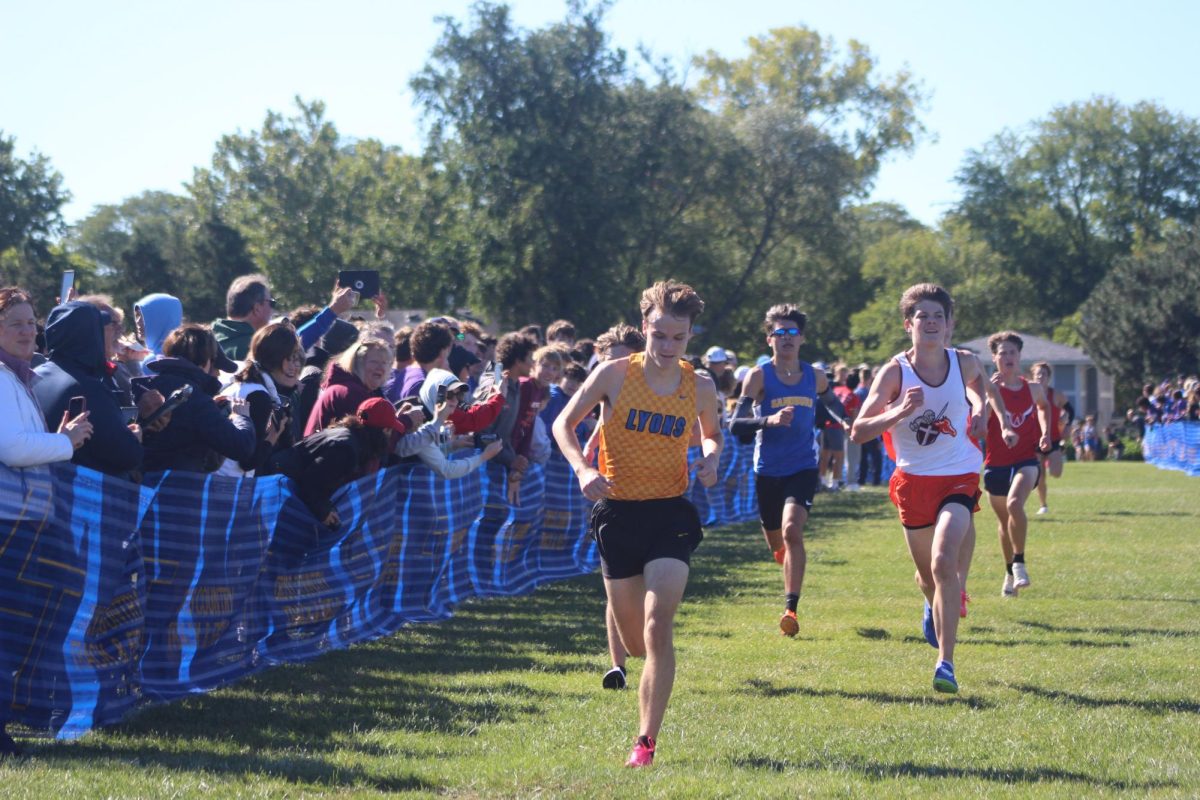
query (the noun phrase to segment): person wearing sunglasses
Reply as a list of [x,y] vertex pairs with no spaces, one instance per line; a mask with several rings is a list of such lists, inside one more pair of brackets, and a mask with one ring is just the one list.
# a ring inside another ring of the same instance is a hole
[[[269,324],[276,313],[277,301],[273,295],[267,276],[260,274],[251,274],[238,277],[230,284],[226,299],[227,318],[215,320],[210,327],[221,348],[230,359],[244,362],[249,352],[250,344],[255,332]],[[298,327],[297,333],[305,350],[316,344],[333,325],[336,319],[354,306],[358,298],[352,288],[335,285],[330,303],[310,320]]]
[[782,565],[786,607],[778,625],[782,634],[793,638],[799,631],[797,611],[806,565],[806,554],[803,535],[818,481],[818,464],[814,441],[814,421],[818,398],[829,391],[827,376],[799,358],[799,349],[805,340],[806,314],[790,304],[773,305],[765,314],[764,329],[772,355],[769,361],[750,369],[744,379],[742,392],[729,430],[743,441],[753,434],[755,446],[754,465],[760,520],[765,538],[777,562]]

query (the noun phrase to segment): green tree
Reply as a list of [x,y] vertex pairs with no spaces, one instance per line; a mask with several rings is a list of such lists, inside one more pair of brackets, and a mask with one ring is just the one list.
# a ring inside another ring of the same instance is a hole
[[[732,142],[727,159],[730,179],[726,190],[712,198],[709,220],[731,245],[729,275],[709,323],[720,328],[725,317],[765,287],[756,277],[773,271],[768,266],[773,258],[782,261],[773,272],[781,277],[794,276],[797,262],[822,266],[824,278],[841,282],[839,297],[856,294],[853,259],[848,257],[850,221],[844,218],[847,200],[866,195],[884,157],[911,149],[924,131],[917,115],[923,101],[922,89],[905,70],[890,76],[879,75],[873,58],[866,46],[852,40],[844,57],[831,40],[803,27],[772,29],[767,36],[749,39],[750,55],[733,61],[711,51],[693,62],[702,72],[697,95],[725,122]],[[769,291],[787,291],[789,286],[772,281]]]
[[666,87],[648,87],[629,75],[623,51],[609,49],[601,24],[604,9],[572,4],[566,20],[532,32],[514,27],[507,5],[476,4],[469,26],[443,17],[444,31],[427,65],[411,83],[430,123],[429,154],[457,187],[465,205],[460,232],[469,241],[470,299],[476,307],[492,309],[506,325],[570,315],[586,330],[607,327],[618,310],[635,308],[635,288],[650,271],[664,270],[663,251],[688,252],[672,224],[697,195],[685,176],[697,171],[695,163],[679,156],[682,127],[696,106],[682,92]]
[[1024,330],[1039,329],[1044,325],[1037,311],[1035,287],[1025,276],[1005,274],[1002,259],[985,243],[975,237],[969,226],[948,218],[938,230],[926,229],[898,232],[879,241],[868,249],[863,266],[864,281],[879,287],[866,307],[851,316],[851,335],[845,351],[845,358],[880,363],[908,346],[908,340],[902,328],[898,305],[901,294],[911,285],[922,282],[934,282],[943,285],[955,300],[955,339],[961,341],[1008,328]]
[[260,131],[224,136],[217,145],[211,168],[197,170],[189,189],[198,204],[245,238],[249,256],[270,278],[275,292],[289,305],[325,302],[340,269],[375,269],[381,272],[381,283],[393,306],[404,304],[444,306],[448,297],[465,295],[465,275],[457,248],[441,241],[455,227],[453,210],[443,205],[453,191],[430,165],[370,139],[354,142],[343,141],[321,102],[305,103],[297,98],[297,115],[289,117],[269,111]]
[[255,271],[255,264],[248,254],[246,242],[239,232],[220,218],[220,209],[205,208],[189,197],[162,192],[146,192],[116,204],[100,206],[74,227],[65,241],[70,252],[93,265],[97,276],[93,289],[111,294],[118,305],[127,310],[141,297],[160,290],[180,297],[187,319],[205,322],[224,315],[225,291],[234,277]]
[[52,166],[48,158],[36,153],[27,159],[17,158],[14,139],[0,133],[0,284],[20,286],[33,294],[37,301],[38,309],[44,313],[52,304],[59,291],[59,273],[63,268],[86,270],[86,265],[73,263],[55,244],[55,238],[62,233],[64,226],[61,208],[71,197],[62,185],[62,177]]
[[957,211],[1016,270],[1044,288],[1044,306],[1055,320],[1073,313],[1118,257],[1130,254],[1137,246],[1159,242],[1170,220],[1190,225],[1200,212],[1200,123],[1146,101],[1126,107],[1106,97],[1055,108],[1046,119],[1035,122],[1026,133],[1003,132],[982,148],[969,154],[957,178],[965,193]]
[[1194,226],[1167,233],[1164,243],[1118,260],[1080,309],[1079,330],[1088,352],[1105,371],[1129,385],[1176,374],[1200,372],[1200,234]]

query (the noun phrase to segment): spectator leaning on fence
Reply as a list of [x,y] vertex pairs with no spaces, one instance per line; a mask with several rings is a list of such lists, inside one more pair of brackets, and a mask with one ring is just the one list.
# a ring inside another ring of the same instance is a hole
[[53,308],[47,320],[46,339],[50,359],[34,370],[41,379],[33,385],[33,390],[42,409],[47,427],[57,427],[74,397],[83,397],[94,433],[83,446],[75,450],[72,460],[75,464],[127,479],[142,462],[141,429],[135,424],[127,424],[117,401],[103,380],[108,372],[104,349],[104,326],[110,322],[109,316],[87,302],[72,301]]
[[28,468],[71,459],[73,454],[91,436],[92,428],[86,411],[71,420],[63,413],[54,433],[48,432],[45,418],[31,387],[40,379],[29,366],[36,347],[36,321],[31,298],[21,288],[9,287],[0,289],[0,399],[6,412],[0,415],[0,462],[12,469]]
[[306,436],[322,429],[337,419],[354,413],[362,402],[373,396],[380,396],[380,389],[390,370],[392,355],[390,345],[383,340],[370,339],[359,341],[329,365],[321,393],[309,416],[305,431]]
[[[0,416],[0,464],[15,470],[42,468],[49,463],[70,460],[75,450],[82,446],[93,432],[86,411],[70,420],[65,412],[54,433],[48,432],[45,420],[32,387],[39,379],[29,364],[36,350],[37,325],[31,299],[27,293],[16,287],[0,288],[0,403],[5,410]],[[0,708],[0,757],[21,755],[21,750],[7,732],[7,709]]]
[[239,477],[252,475],[275,450],[290,447],[293,442],[290,421],[292,406],[292,392],[297,384],[303,353],[294,330],[289,323],[273,323],[256,331],[251,343],[249,357],[234,377],[234,381],[223,389],[219,396],[231,399],[236,398],[247,401],[246,411],[254,427],[256,438],[255,452],[249,458],[241,461],[226,459],[218,471],[222,474]]
[[[446,455],[453,435],[458,432],[453,424],[447,421],[465,401],[469,392],[469,386],[447,371],[434,368],[427,376],[419,392],[422,403],[433,412],[434,418],[430,425],[436,426],[437,435],[434,440],[423,445],[416,454],[424,464],[445,478],[454,479],[465,476],[496,456],[504,446],[498,439],[489,443],[482,450],[467,458],[451,460]],[[437,403],[438,390],[445,386],[445,402]]]
[[391,404],[381,397],[370,397],[354,413],[332,421],[329,426],[303,439],[290,449],[274,454],[262,469],[262,475],[283,474],[295,481],[298,496],[320,522],[331,529],[341,525],[331,497],[339,487],[378,469],[387,453],[389,433],[404,433],[407,427],[397,416]]
[[194,472],[213,472],[227,459],[248,462],[256,450],[254,424],[245,413],[245,400],[232,400],[225,410],[214,401],[221,387],[216,376],[219,360],[223,358],[214,336],[206,326],[192,323],[181,326],[171,333],[163,345],[164,357],[147,366],[151,376],[146,387],[159,391],[166,399],[179,390],[190,390],[190,396],[171,412],[170,422],[160,431],[146,431],[144,472],[175,470]]

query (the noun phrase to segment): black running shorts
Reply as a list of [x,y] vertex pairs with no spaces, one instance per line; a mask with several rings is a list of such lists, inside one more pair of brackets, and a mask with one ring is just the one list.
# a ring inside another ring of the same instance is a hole
[[606,579],[622,579],[642,574],[645,564],[660,558],[671,558],[689,564],[691,555],[703,538],[701,522],[697,511],[688,499],[681,497],[641,501],[602,499],[592,509],[590,520],[591,535],[597,543],[602,565],[602,573]]
[[756,492],[760,514],[760,520],[764,529],[769,531],[781,529],[784,506],[789,502],[802,504],[806,511],[811,509],[818,480],[818,472],[816,468],[803,470],[781,478],[756,474]]
[[1040,480],[1041,475],[1040,458],[1034,458],[1006,466],[993,466],[985,467],[983,479],[985,488],[989,495],[996,496],[1007,496],[1013,481],[1020,470],[1026,467],[1037,467],[1037,476],[1034,483],[1034,489]]

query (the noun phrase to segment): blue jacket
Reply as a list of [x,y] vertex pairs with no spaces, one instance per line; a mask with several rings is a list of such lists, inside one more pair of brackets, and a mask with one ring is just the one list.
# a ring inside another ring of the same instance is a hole
[[45,336],[51,359],[34,370],[41,378],[33,390],[45,415],[48,430],[57,430],[72,397],[81,396],[86,398],[93,433],[89,440],[73,454],[73,463],[127,479],[142,461],[142,448],[136,437],[127,427],[118,401],[104,382],[108,368],[104,351],[104,324],[99,310],[88,303],[73,301],[54,308],[48,316]]
[[186,402],[171,412],[171,421],[163,431],[144,433],[145,455],[144,470],[148,472],[172,469],[194,472],[208,472],[216,470],[225,458],[241,461],[248,459],[256,450],[256,435],[251,419],[239,415],[227,416],[213,400],[220,388],[220,382],[187,359],[164,357],[147,365],[147,370],[153,377],[141,385],[148,389],[158,389],[166,399],[174,391],[186,385],[192,385],[192,394]]
[[179,299],[168,294],[154,293],[141,298],[134,306],[142,315],[146,346],[152,353],[144,362],[156,360],[161,357],[163,344],[168,335],[182,323],[182,305]]

